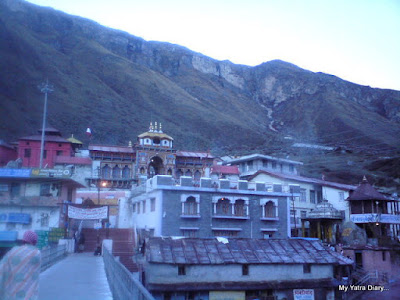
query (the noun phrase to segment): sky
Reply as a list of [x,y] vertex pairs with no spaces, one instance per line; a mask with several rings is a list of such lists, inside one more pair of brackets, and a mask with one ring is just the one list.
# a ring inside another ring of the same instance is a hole
[[324,72],[358,84],[381,88],[400,90],[400,0],[239,0],[73,0],[29,0],[29,2],[44,6],[49,6],[67,13],[84,17],[109,27],[122,30],[149,41],[162,41],[180,45],[218,60],[229,60],[233,63],[254,66],[270,60],[278,59],[292,63],[302,68],[315,72]]

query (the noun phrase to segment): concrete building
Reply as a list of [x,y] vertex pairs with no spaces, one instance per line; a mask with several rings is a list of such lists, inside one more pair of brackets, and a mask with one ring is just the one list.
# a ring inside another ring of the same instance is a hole
[[52,228],[66,228],[68,223],[66,203],[71,202],[75,199],[76,189],[84,186],[70,178],[71,174],[69,170],[41,169],[22,169],[0,168],[0,231],[13,232],[17,232],[16,238],[21,239],[25,230],[48,231]]
[[195,184],[192,177],[181,177],[178,186],[172,176],[158,175],[146,181],[146,188],[140,187],[132,192],[133,225],[142,236],[172,236],[205,237],[220,236],[231,237],[266,238],[286,238],[290,236],[289,215],[290,198],[292,194],[279,191],[266,191],[266,184],[259,183],[254,190],[249,189],[247,180],[236,182],[236,186],[232,187],[230,180],[220,179],[214,182],[209,178],[202,178],[199,185]]
[[295,296],[306,293],[308,297],[303,299],[334,299],[338,281],[334,281],[349,275],[352,261],[323,247],[319,241],[314,240],[288,239],[240,239],[234,238],[224,239],[220,238],[198,239],[149,238],[146,242],[143,258],[138,260],[141,271],[142,282],[156,299],[190,299],[194,300],[223,299],[302,299]]

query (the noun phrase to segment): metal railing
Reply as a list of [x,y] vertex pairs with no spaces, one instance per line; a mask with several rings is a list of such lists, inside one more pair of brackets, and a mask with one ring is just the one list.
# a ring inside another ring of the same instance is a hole
[[66,257],[67,255],[67,249],[66,245],[58,245],[53,247],[41,250],[41,272],[42,272],[53,265],[60,260]]
[[127,299],[148,300],[156,300],[141,283],[138,279],[134,278],[131,272],[130,272],[119,262],[118,258],[114,257],[109,251],[106,247],[103,247],[103,256],[105,268],[109,285],[113,294],[114,299],[119,300]]

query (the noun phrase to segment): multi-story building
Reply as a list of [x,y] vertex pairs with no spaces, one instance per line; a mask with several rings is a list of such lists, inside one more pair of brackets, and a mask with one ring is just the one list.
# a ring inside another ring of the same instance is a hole
[[47,231],[51,228],[68,228],[67,204],[74,201],[76,193],[76,189],[84,186],[71,179],[70,170],[42,169],[20,168],[22,169],[0,168],[0,231],[17,232],[18,238],[22,238],[23,232],[28,229],[35,230],[43,230]]
[[[292,236],[318,237],[330,243],[335,242],[334,236],[336,232],[333,225],[340,222],[349,220],[349,210],[348,203],[344,200],[349,196],[349,192],[355,189],[355,186],[343,184],[312,178],[301,176],[298,168],[303,163],[285,159],[281,159],[259,154],[254,154],[226,161],[226,164],[239,166],[240,174],[240,179],[245,179],[251,181],[250,186],[260,182],[266,183],[269,190],[273,190],[274,184],[281,184],[284,191],[289,193],[293,191],[301,195],[291,197],[291,207],[290,211]],[[310,212],[318,207],[324,200],[328,201],[328,205],[332,205],[333,209],[337,212],[332,220],[332,215],[326,216],[322,216],[314,223],[320,228],[310,231],[310,221],[314,220],[315,214],[308,219]]]
[[230,237],[265,238],[286,238],[290,236],[289,211],[291,194],[280,191],[275,192],[266,190],[265,184],[257,184],[254,190],[249,189],[247,180],[236,182],[236,186],[232,187],[231,182],[225,179],[214,181],[210,178],[201,178],[200,185],[195,184],[193,178],[182,176],[179,185],[175,184],[173,177],[166,175],[162,176],[158,175],[147,181],[145,190],[133,191],[133,196],[131,200],[133,208],[133,226],[144,236],[172,236],[205,237],[219,236]]

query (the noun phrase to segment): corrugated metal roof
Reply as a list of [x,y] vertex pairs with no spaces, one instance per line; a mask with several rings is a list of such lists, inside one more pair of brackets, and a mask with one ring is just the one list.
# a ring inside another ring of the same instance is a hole
[[318,185],[328,186],[345,190],[355,190],[356,186],[338,183],[319,179],[300,176],[300,175],[281,173],[274,172],[263,170],[262,169],[257,171],[252,175],[248,178],[248,180],[252,180],[253,179],[258,175],[263,173],[269,175],[280,178],[287,179],[309,183],[320,184]]
[[92,161],[89,157],[78,157],[60,156],[56,156],[55,161],[56,165],[57,163],[62,164],[76,164],[87,165],[91,165]]
[[303,163],[298,161],[295,161],[287,159],[279,158],[261,154],[250,154],[252,155],[241,156],[243,157],[232,159],[225,162],[227,163],[234,164],[246,161],[249,161],[257,159],[263,159],[268,160],[279,161],[294,164],[299,165],[303,165]]
[[[45,135],[45,139],[44,137],[45,142],[52,142],[65,143],[69,143],[71,142],[61,136],[51,135]],[[41,135],[34,135],[32,136],[28,136],[19,138],[19,140],[28,140],[41,141]]]
[[94,151],[112,152],[127,153],[134,153],[134,151],[132,147],[126,146],[115,146],[97,145],[89,145],[89,150]]
[[209,158],[215,158],[208,152],[199,152],[181,151],[177,151],[176,154],[177,157],[192,157]]
[[153,237],[148,240],[146,244],[146,261],[153,263],[176,264],[286,264],[352,264],[353,261],[343,256],[339,255],[324,247],[320,241],[313,240],[291,239],[237,239],[239,238],[228,239],[228,243],[220,242],[215,238],[202,239],[188,238],[177,239],[169,238]]
[[213,165],[211,168],[211,173],[231,174],[234,174],[239,175],[239,171],[238,166],[231,166],[217,165]]

